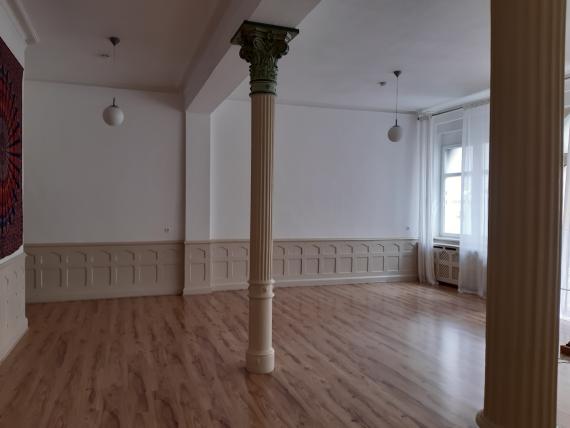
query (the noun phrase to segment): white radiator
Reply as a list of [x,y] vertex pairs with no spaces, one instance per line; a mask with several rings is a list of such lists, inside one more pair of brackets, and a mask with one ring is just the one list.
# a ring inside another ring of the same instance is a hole
[[459,271],[459,250],[456,246],[440,245],[434,245],[434,255],[435,273],[436,279],[440,282],[451,284],[458,285]]

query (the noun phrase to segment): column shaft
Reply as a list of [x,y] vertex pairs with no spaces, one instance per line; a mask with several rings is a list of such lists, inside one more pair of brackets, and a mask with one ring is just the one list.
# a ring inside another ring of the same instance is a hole
[[272,262],[273,245],[272,236],[272,200],[273,178],[273,133],[275,101],[275,95],[266,93],[253,93],[251,97],[251,137],[252,141],[251,164],[250,264],[249,295],[250,314],[249,319],[249,346],[246,356],[246,367],[250,372],[259,373],[267,373],[273,371],[274,365],[274,351],[272,347],[272,299],[273,295]]
[[250,261],[249,298],[249,345],[246,354],[246,369],[254,373],[271,373],[274,368],[274,351],[272,345],[272,300],[273,296],[272,259],[273,244],[272,237],[273,148],[275,102],[278,70],[277,61],[289,51],[288,43],[299,33],[296,29],[245,21],[232,39],[232,43],[241,46],[240,57],[249,62],[251,97],[251,138],[252,142],[251,163]]
[[563,80],[564,62],[565,0],[491,0],[491,42],[492,46],[491,87],[491,118],[487,316],[485,393],[484,410],[476,417],[480,427],[529,428],[554,428],[556,424],[557,359],[560,280],[560,250]]

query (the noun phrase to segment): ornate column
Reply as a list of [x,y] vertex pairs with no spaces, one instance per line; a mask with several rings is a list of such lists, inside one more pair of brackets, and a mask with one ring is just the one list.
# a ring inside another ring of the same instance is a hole
[[485,428],[552,428],[556,427],[558,331],[559,326],[561,189],[564,46],[566,8],[564,0],[491,0],[491,136],[490,153],[488,275],[485,396],[484,410],[477,415],[478,426]]
[[274,112],[278,69],[277,61],[288,52],[288,43],[298,34],[299,30],[245,21],[231,40],[232,44],[241,45],[240,56],[250,64],[251,108],[251,140],[252,144],[251,165],[250,259],[249,280],[249,344],[246,356],[246,369],[253,373],[271,373],[274,368],[274,350],[272,346],[272,307],[273,289],[272,268],[272,208]]

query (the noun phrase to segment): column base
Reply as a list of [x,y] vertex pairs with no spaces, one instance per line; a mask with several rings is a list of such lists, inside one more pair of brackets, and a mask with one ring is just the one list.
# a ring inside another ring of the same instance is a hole
[[[476,421],[477,425],[481,428],[503,428],[500,426],[495,424],[487,419],[484,415],[484,410],[482,410],[477,413],[476,417]],[[555,428],[559,428],[557,424]]]
[[265,374],[270,373],[274,370],[275,362],[275,353],[272,347],[269,352],[264,352],[252,351],[248,350],[246,354],[246,368],[248,372],[256,374]]
[[484,410],[482,410],[477,413],[476,419],[477,425],[481,428],[502,428],[487,419],[484,414]]

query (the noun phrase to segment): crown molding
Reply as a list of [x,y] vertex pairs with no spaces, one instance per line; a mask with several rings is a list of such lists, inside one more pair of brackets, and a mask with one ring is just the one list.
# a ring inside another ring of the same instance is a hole
[[6,12],[20,34],[28,45],[38,43],[39,41],[39,36],[31,21],[31,20],[27,12],[19,0],[0,0],[0,4]]
[[[387,109],[368,107],[356,106],[352,105],[334,104],[314,102],[309,102],[293,101],[277,97],[276,102],[277,105],[281,105],[299,107],[318,108],[335,110],[354,111],[380,113],[395,113],[395,109]],[[226,99],[230,101],[249,102],[250,98],[241,97],[239,96],[231,95]],[[398,110],[398,115],[416,115],[418,111],[408,110]]]

